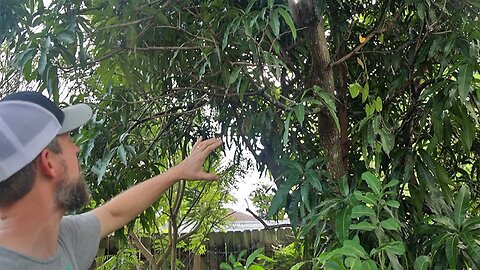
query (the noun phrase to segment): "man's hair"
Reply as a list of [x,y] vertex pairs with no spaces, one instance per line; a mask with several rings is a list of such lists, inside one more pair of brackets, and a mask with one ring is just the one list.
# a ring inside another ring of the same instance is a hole
[[[21,199],[32,190],[35,180],[36,169],[35,165],[38,155],[34,160],[25,166],[20,170],[14,174],[4,181],[0,182],[0,207],[4,207],[9,205]],[[56,136],[45,148],[57,154],[61,153],[61,149]]]

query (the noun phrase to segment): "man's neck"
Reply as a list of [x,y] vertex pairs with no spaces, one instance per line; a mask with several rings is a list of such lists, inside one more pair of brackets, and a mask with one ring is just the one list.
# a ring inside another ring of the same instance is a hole
[[40,187],[34,189],[19,201],[10,206],[0,209],[0,246],[5,248],[34,258],[43,259],[50,257],[56,254],[57,244],[59,233],[60,222],[63,215],[63,211],[56,209],[51,192]]

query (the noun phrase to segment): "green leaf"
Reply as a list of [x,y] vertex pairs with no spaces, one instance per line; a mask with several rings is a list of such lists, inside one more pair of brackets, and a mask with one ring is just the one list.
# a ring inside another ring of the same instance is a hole
[[355,224],[351,224],[349,228],[353,230],[371,231],[373,231],[375,228],[376,227],[372,224],[366,221],[362,221],[362,222]]
[[61,33],[57,34],[56,38],[61,41],[65,43],[66,44],[71,44],[75,42],[75,38],[74,37],[71,33],[67,32],[59,32]]
[[271,9],[272,9],[274,4],[274,0],[268,0],[268,8]]
[[462,113],[462,125],[461,132],[460,136],[462,144],[467,152],[469,152],[472,147],[475,136],[475,124],[470,121],[469,117],[466,113]]
[[261,254],[263,252],[263,248],[258,248],[260,249],[257,249],[249,255],[246,261],[246,262],[245,266],[248,267],[253,263],[260,253]]
[[293,112],[289,112],[286,118],[284,126],[284,131],[282,139],[284,147],[285,146],[288,144],[288,140],[290,124],[290,120],[292,113]]
[[387,130],[383,128],[381,129],[380,130],[380,135],[382,146],[383,149],[388,156],[389,156],[391,151],[394,147],[395,143],[395,139],[393,135]]
[[467,248],[467,252],[472,259],[474,260],[477,265],[480,265],[480,247],[475,238],[476,233],[462,233],[461,235],[460,233],[460,238]]
[[460,65],[457,80],[460,99],[463,102],[465,102],[469,93],[470,89],[471,82],[473,77],[473,66],[470,64],[465,64],[461,66]]
[[476,228],[480,227],[480,218],[479,216],[475,216],[466,220],[462,225],[462,230],[464,231],[468,231],[478,229]]
[[166,26],[170,25],[170,23],[168,17],[163,13],[157,9],[156,13],[154,14],[156,18],[160,25],[164,25]]
[[290,30],[292,33],[293,40],[295,41],[297,37],[297,30],[296,28],[293,20],[289,13],[284,9],[283,8],[279,8],[277,9],[279,13],[284,19],[287,25],[289,26]]
[[306,208],[309,212],[311,212],[310,197],[310,193],[311,187],[308,181],[306,181],[301,185],[300,190],[301,195],[303,203]]
[[383,190],[385,190],[391,187],[394,187],[398,185],[399,183],[399,181],[397,180],[392,180],[389,182],[385,185],[384,184]]
[[318,191],[323,191],[323,188],[319,178],[316,172],[312,170],[307,170],[305,173],[306,180]]
[[470,197],[470,193],[468,189],[465,185],[462,185],[456,197],[455,205],[454,210],[454,220],[458,228],[459,227],[460,227],[463,222],[469,207]]
[[378,270],[377,266],[375,262],[376,261],[370,260],[366,260],[368,261],[363,261],[362,264],[362,269],[365,270]]
[[285,183],[279,186],[279,188],[272,199],[268,213],[268,216],[272,216],[276,213],[277,213],[279,209],[285,206],[287,196],[291,188],[291,186]]
[[405,252],[405,245],[403,242],[399,241],[393,241],[391,242],[386,244],[380,249],[384,249],[396,255],[403,255]]
[[357,83],[353,83],[355,84],[350,84],[349,87],[349,91],[352,98],[353,98],[357,97],[360,92],[363,91],[363,87],[359,84]]
[[368,81],[363,88],[362,86],[361,94],[362,92],[362,103],[366,103],[365,102],[367,99],[369,95],[369,86]]
[[229,86],[231,85],[237,80],[240,73],[241,69],[240,67],[235,67],[231,73],[230,72],[229,82]]
[[455,224],[453,220],[446,216],[437,216],[432,219],[432,220],[445,227],[450,230],[456,230],[456,228]]
[[347,248],[353,250],[355,254],[364,258],[368,257],[368,254],[358,241],[355,240],[355,237],[354,240],[345,240],[344,242],[344,246],[342,247]]
[[308,262],[300,262],[298,263],[297,263],[290,268],[290,270],[298,270],[306,263]]
[[295,114],[301,126],[303,126],[304,119],[305,115],[305,109],[304,105],[300,104],[293,107]]
[[351,213],[352,218],[358,218],[364,216],[374,216],[376,215],[373,209],[363,205],[357,205],[352,208],[352,215]]
[[349,227],[351,224],[351,211],[350,207],[344,207],[340,212],[335,221],[335,231],[336,233],[340,243],[343,243],[344,240],[348,238],[348,233]]
[[377,205],[377,198],[371,193],[369,193],[365,195],[363,195],[360,191],[356,190],[354,193],[354,197],[358,200],[363,202],[367,204],[376,205]]
[[374,105],[375,103],[375,109],[377,112],[381,112],[383,109],[383,103],[381,98],[379,97],[378,96],[375,100]]
[[265,268],[259,265],[252,265],[248,267],[248,270],[265,270]]
[[375,107],[374,104],[366,104],[365,107],[365,111],[367,116],[369,116],[373,115],[375,111]]
[[457,269],[457,262],[458,254],[459,248],[458,250],[459,239],[458,235],[453,235],[447,239],[445,245],[445,251],[447,259],[448,262],[451,269]]
[[420,20],[423,22],[425,18],[425,3],[423,1],[420,1],[416,2],[417,13]]
[[400,203],[398,201],[394,200],[390,200],[386,202],[385,205],[388,206],[395,208],[399,208],[400,207]]
[[233,270],[233,268],[228,264],[224,262],[223,261],[220,265],[220,269],[225,270]]
[[80,67],[85,68],[87,65],[88,55],[86,49],[82,47],[79,52]]
[[368,171],[362,174],[362,179],[365,180],[370,188],[377,196],[380,195],[381,189],[381,185],[380,181],[375,175]]
[[278,37],[280,33],[280,27],[279,14],[277,10],[273,10],[271,14],[270,21],[270,25],[275,36]]
[[113,148],[112,150],[107,152],[102,159],[98,160],[92,168],[92,172],[97,175],[97,184],[100,184],[102,181],[112,157],[113,157],[114,153]]
[[323,101],[330,113],[335,123],[338,130],[340,130],[340,127],[338,118],[336,112],[336,105],[335,101],[332,97],[331,95],[326,92],[319,92],[318,95]]
[[127,160],[126,152],[124,147],[125,146],[121,145],[117,148],[117,153],[121,162],[126,166],[128,165]]
[[315,158],[311,159],[306,163],[305,168],[306,170],[310,169],[313,165],[320,163],[324,163],[325,162],[325,158],[321,157],[319,158]]
[[48,51],[46,50],[42,50],[40,56],[39,62],[37,70],[40,75],[44,75],[43,74],[46,68],[47,64],[47,57]]
[[400,224],[397,219],[393,218],[389,218],[389,219],[381,221],[380,223],[383,228],[387,230],[393,230],[398,231],[400,228]]
[[428,270],[431,264],[431,260],[430,257],[426,256],[421,256],[416,258],[414,265],[414,270]]
[[136,29],[135,26],[131,25],[127,27],[126,32],[126,37],[128,46],[132,48],[135,48],[137,43],[138,34]]
[[345,197],[349,195],[350,191],[348,180],[349,179],[345,176],[343,176],[339,181],[339,189],[343,196],[345,196]]

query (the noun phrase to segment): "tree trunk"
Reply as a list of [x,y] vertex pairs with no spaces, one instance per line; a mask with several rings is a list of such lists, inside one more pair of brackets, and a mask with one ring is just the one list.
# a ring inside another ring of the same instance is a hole
[[[306,26],[307,36],[310,46],[310,50],[312,59],[309,82],[310,86],[318,85],[325,91],[335,97],[337,96],[335,89],[333,70],[330,64],[331,59],[323,22],[323,17],[316,14],[316,1],[298,1],[296,4],[293,0],[289,0],[289,5],[292,10],[292,14],[298,26]],[[323,148],[325,152],[325,156],[329,161],[327,165],[328,170],[333,179],[338,179],[347,173],[347,167],[344,158],[342,143],[345,138],[337,127],[333,118],[327,109],[324,109],[320,112],[318,125]],[[343,120],[346,120],[346,114],[342,114]],[[337,112],[345,112],[347,111],[337,109]],[[310,16],[310,18],[305,18],[305,16]],[[305,13],[307,9],[309,13]]]

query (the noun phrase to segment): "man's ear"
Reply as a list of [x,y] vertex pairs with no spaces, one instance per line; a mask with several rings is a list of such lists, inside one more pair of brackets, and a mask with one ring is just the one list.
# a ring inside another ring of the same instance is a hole
[[37,168],[39,172],[40,173],[49,177],[53,177],[56,176],[55,166],[54,153],[49,150],[44,148],[37,158]]

